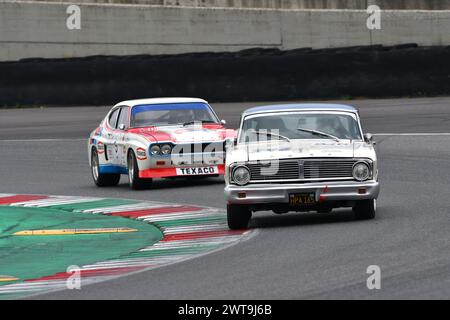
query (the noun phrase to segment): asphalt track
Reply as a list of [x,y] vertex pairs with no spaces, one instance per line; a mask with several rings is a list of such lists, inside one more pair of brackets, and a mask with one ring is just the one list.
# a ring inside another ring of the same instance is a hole
[[[450,299],[450,133],[450,98],[423,98],[423,99],[355,100],[346,102],[360,108],[365,131],[384,135],[377,136],[382,190],[379,198],[377,218],[372,221],[353,221],[350,211],[344,210],[328,215],[313,215],[295,214],[277,215],[261,213],[254,216],[251,227],[260,229],[256,236],[235,246],[195,259],[113,280],[84,287],[80,290],[65,291],[33,297],[37,299],[316,299],[401,299],[405,298]],[[100,189],[93,186],[87,161],[86,138],[108,109],[104,107],[44,108],[0,110],[0,193],[30,193],[127,198],[191,204],[224,208],[223,182],[220,178],[201,181],[156,181],[152,189],[144,191],[129,191],[124,178],[118,187]],[[230,127],[236,127],[240,112],[247,107],[263,103],[223,104],[212,104],[219,115],[228,121]],[[366,286],[368,265],[380,265],[382,280],[380,290],[368,290]]]

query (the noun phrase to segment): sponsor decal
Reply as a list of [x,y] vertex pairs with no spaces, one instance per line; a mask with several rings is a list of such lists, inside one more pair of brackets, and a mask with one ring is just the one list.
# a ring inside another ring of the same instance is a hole
[[146,160],[147,158],[147,157],[145,149],[141,148],[137,148],[136,151],[136,156],[138,160]]
[[99,141],[97,143],[97,152],[100,154],[104,153],[105,149],[105,147],[103,143]]
[[210,167],[200,167],[182,168],[178,168],[176,169],[177,173],[177,175],[185,176],[194,175],[210,175],[219,174],[219,171],[217,166],[212,166]]

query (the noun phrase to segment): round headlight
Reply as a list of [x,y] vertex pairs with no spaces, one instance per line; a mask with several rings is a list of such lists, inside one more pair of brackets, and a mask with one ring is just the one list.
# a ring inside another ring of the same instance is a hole
[[160,153],[161,149],[159,145],[154,145],[150,148],[150,152],[152,155],[156,155]]
[[234,182],[239,185],[243,185],[247,184],[250,180],[250,172],[248,168],[244,166],[238,166],[233,170],[232,177]]
[[370,169],[367,163],[363,162],[357,162],[353,167],[353,176],[356,180],[361,181],[367,180],[369,178],[370,174]]
[[167,144],[165,144],[161,146],[161,152],[163,155],[167,155],[171,153],[172,149],[171,145]]

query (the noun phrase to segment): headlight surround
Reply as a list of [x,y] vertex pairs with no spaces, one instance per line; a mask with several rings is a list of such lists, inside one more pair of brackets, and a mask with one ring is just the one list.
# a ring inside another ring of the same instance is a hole
[[151,156],[152,155],[156,155],[160,153],[161,151],[161,149],[159,145],[155,144],[156,145],[152,145],[150,149]]
[[251,178],[250,171],[246,166],[243,166],[241,165],[234,168],[233,167],[232,174],[232,178],[234,182],[235,183],[240,186],[248,184]]
[[168,144],[165,144],[161,146],[161,153],[164,155],[169,155],[172,151],[172,146]]
[[364,181],[370,178],[371,172],[370,165],[367,163],[363,161],[358,161],[360,162],[355,163],[353,167],[353,178],[359,181]]

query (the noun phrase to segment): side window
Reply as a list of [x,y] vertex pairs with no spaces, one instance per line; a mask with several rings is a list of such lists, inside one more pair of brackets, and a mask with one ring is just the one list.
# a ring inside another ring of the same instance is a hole
[[122,107],[121,110],[118,120],[118,122],[116,128],[120,128],[120,127],[122,124],[125,125],[125,128],[128,128],[128,107]]
[[116,128],[117,124],[117,122],[119,114],[120,108],[118,108],[111,113],[109,117],[109,123],[112,128]]

